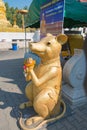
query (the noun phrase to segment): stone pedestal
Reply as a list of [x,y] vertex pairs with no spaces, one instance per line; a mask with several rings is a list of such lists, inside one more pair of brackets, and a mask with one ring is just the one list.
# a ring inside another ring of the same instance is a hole
[[62,91],[63,95],[68,102],[72,108],[80,105],[87,102],[87,97],[85,93],[84,86],[84,81],[86,73],[86,64],[85,55],[83,51],[78,55],[71,56],[73,57],[69,59],[66,63],[63,70],[63,89]]

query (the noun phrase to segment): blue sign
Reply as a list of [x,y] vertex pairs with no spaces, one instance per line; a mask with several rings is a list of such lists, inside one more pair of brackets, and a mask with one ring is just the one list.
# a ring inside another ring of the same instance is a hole
[[[40,16],[41,20],[40,18],[41,24],[40,23],[41,27],[40,25],[41,28],[41,33],[45,34],[46,33],[51,33],[56,35],[57,34],[62,32],[63,25],[64,15],[64,0],[49,0],[49,2],[45,3],[41,8],[41,12]],[[42,27],[43,26],[45,27]]]

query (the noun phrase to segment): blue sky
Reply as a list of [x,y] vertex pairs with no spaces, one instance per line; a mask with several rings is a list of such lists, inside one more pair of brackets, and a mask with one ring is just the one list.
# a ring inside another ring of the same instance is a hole
[[32,0],[3,0],[3,1],[8,3],[10,7],[19,7],[17,8],[21,9],[26,6],[30,7],[28,6],[31,4]]

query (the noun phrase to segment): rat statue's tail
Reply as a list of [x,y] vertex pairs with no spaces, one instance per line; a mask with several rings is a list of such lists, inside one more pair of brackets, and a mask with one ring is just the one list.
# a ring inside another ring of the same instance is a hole
[[63,100],[61,100],[61,106],[63,110],[62,110],[61,114],[55,117],[48,119],[45,120],[40,123],[35,127],[29,128],[30,127],[26,125],[25,122],[24,120],[23,122],[22,115],[22,113],[20,119],[19,120],[20,128],[21,126],[22,130],[37,130],[41,128],[42,128],[43,125],[50,122],[53,122],[63,117],[66,111],[66,106]]

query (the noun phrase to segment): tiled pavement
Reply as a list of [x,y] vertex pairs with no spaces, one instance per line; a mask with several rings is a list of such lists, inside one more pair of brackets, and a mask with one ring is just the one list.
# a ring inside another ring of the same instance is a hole
[[[9,50],[5,51],[0,51],[0,130],[20,130],[18,122],[18,119],[20,115],[19,112],[18,105],[23,102],[27,100],[24,94],[24,90],[27,83],[26,82],[23,75],[23,71],[22,67],[24,58],[24,49],[20,49],[16,51]],[[55,122],[51,123],[47,125],[44,125],[42,129],[41,127],[41,130],[87,130],[87,104],[85,104],[75,109],[71,110],[66,101],[67,106],[67,110],[65,116],[61,119]],[[27,112],[32,113],[32,110],[29,110],[28,108]],[[27,116],[27,113],[23,111],[24,112],[24,116]]]

